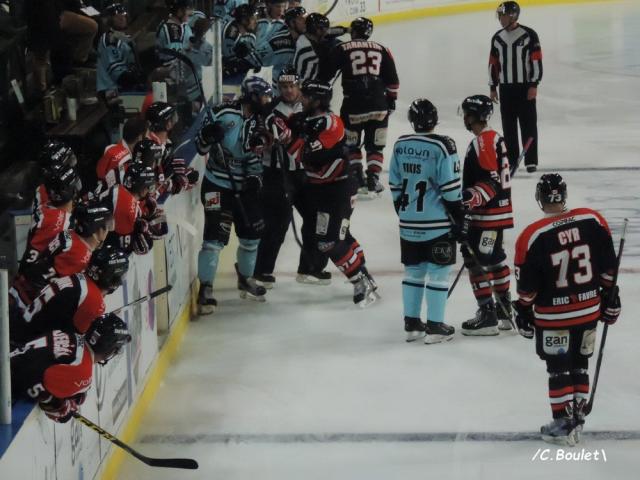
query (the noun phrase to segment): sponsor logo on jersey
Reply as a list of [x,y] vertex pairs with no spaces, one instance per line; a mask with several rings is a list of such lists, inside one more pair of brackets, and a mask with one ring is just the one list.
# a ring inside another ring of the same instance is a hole
[[422,158],[428,158],[431,156],[431,152],[427,149],[417,149],[413,147],[406,147],[397,147],[395,151],[396,155],[404,155]]
[[71,337],[67,334],[61,331],[55,330],[52,335],[53,339],[53,353],[55,358],[59,358],[63,356],[69,356],[73,354],[73,346],[71,342]]

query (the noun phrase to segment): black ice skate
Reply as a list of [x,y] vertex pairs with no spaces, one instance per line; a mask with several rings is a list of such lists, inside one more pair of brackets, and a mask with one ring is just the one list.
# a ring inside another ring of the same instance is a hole
[[319,271],[321,272],[298,273],[295,280],[299,283],[314,285],[328,285],[331,283],[332,273],[325,271]]
[[537,165],[533,165],[534,164],[530,165],[526,165],[526,169],[527,173],[533,173],[537,171]]
[[455,328],[442,322],[434,322],[428,320],[426,324],[424,344],[432,344],[444,342],[452,340],[455,332]]
[[491,302],[489,302],[479,307],[474,318],[467,321],[463,322],[461,330],[463,335],[472,336],[494,336],[499,334],[498,328],[498,324],[495,305]]
[[425,336],[425,325],[420,318],[412,317],[408,317],[406,316],[404,317],[406,337],[406,342],[412,342],[421,338]]
[[199,288],[197,304],[198,308],[198,315],[207,315],[212,314],[215,310],[217,306],[217,300],[213,296],[213,289],[211,284],[205,283],[201,283]]
[[369,278],[364,272],[361,271],[349,281],[353,284],[354,290],[353,300],[355,304],[363,308],[375,302],[379,297],[375,291],[375,287]]
[[554,420],[548,424],[542,426],[540,430],[542,438],[546,442],[558,445],[564,445],[573,446],[577,443],[576,436],[576,425],[573,417],[562,417]]
[[511,301],[511,297],[508,292],[505,296],[501,297],[501,302],[504,307],[506,314],[503,309],[500,305],[496,304],[496,313],[498,320],[498,329],[504,331],[508,331],[513,329],[513,311]]
[[378,174],[372,173],[367,173],[367,188],[368,194],[377,197],[385,190],[384,186],[380,183]]
[[258,275],[254,275],[254,279],[256,280],[257,284],[262,286],[266,289],[269,290],[273,288],[275,283],[276,283],[276,277],[271,274],[260,274]]
[[238,269],[238,265],[236,262],[235,267],[237,273],[238,279],[237,287],[240,292],[240,298],[245,299],[249,299],[261,302],[266,301],[265,297],[266,291],[265,287],[258,285],[256,281],[253,277],[246,277],[241,274]]

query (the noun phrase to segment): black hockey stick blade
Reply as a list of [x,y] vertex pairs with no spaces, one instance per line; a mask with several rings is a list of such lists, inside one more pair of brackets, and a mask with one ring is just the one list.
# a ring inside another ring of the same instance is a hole
[[[592,410],[599,378],[603,358],[603,354],[609,325],[605,324],[603,328],[596,365],[590,397],[588,402],[583,411],[585,415],[589,415]],[[623,222],[622,232],[620,240],[617,258],[617,263],[612,284],[611,291],[613,296],[617,283],[618,275],[622,256],[624,247],[628,222],[628,218],[625,218]]]
[[164,468],[191,469],[198,469],[199,466],[196,460],[184,458],[154,458],[143,455],[91,421],[78,413],[73,413],[73,417],[81,423],[90,428],[101,436],[106,439],[149,466]]

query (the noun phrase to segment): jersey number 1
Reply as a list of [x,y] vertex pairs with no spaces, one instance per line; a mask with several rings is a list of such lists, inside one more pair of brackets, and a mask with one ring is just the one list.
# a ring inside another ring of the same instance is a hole
[[350,58],[352,65],[352,72],[354,76],[368,74],[376,76],[380,74],[380,70],[382,58],[382,53],[372,50],[366,51],[356,50],[350,53]]
[[[424,209],[424,198],[426,194],[427,190],[427,181],[421,181],[416,184],[415,189],[418,194],[416,201],[416,211],[421,213]],[[405,211],[408,206],[411,202],[409,200],[409,194],[406,192],[408,184],[408,179],[404,179],[403,181],[401,193],[401,210]]]

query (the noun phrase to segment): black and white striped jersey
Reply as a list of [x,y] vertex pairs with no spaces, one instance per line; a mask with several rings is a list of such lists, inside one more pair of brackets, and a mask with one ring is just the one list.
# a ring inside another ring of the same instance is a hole
[[493,89],[499,85],[524,84],[535,86],[541,81],[543,73],[542,58],[542,51],[537,33],[532,29],[523,25],[519,25],[510,32],[503,28],[492,37],[489,61],[489,69],[490,85]]
[[320,61],[318,53],[316,50],[317,46],[305,35],[301,35],[296,42],[296,49],[294,57],[293,64],[302,82],[311,79],[316,79],[319,73]]

